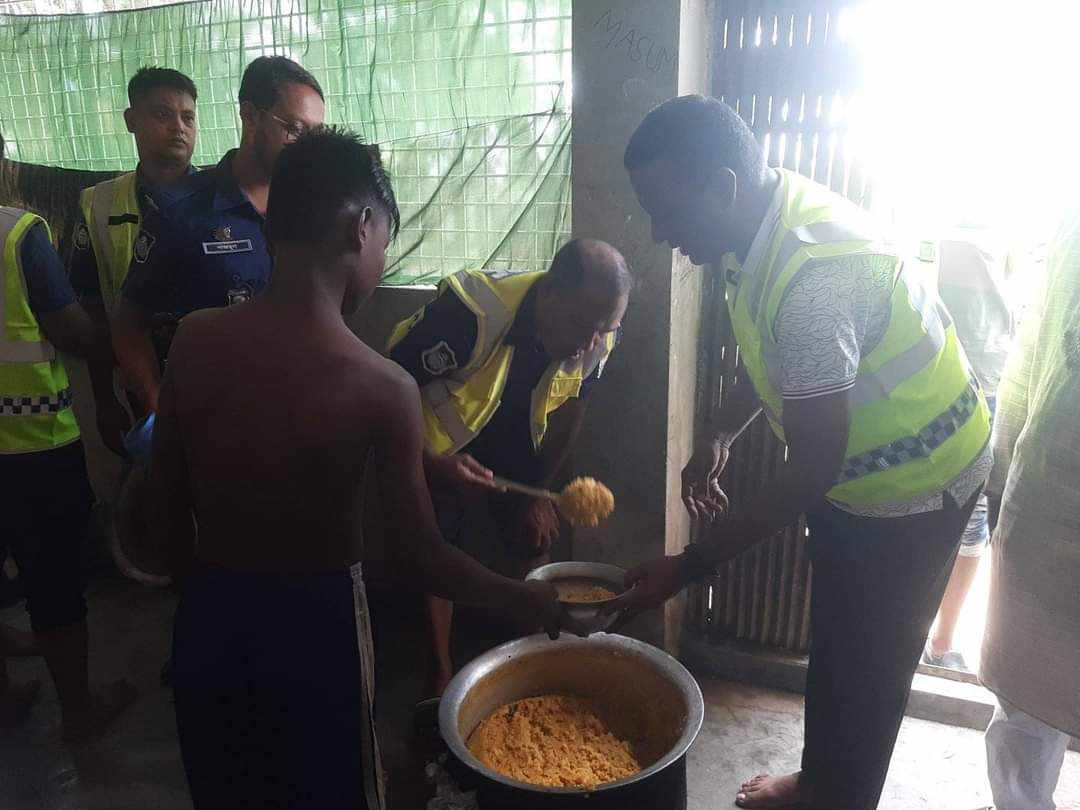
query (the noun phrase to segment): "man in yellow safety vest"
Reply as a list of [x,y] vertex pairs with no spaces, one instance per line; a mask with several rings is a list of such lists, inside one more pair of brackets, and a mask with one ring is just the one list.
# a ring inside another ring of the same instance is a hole
[[[196,86],[188,76],[170,68],[143,67],[134,74],[128,84],[129,107],[123,115],[127,129],[134,136],[139,162],[135,170],[82,190],[69,267],[72,284],[84,308],[101,330],[102,340],[110,341],[107,313],[114,308],[132,258],[133,248],[145,209],[165,203],[154,196],[168,193],[168,188],[195,170],[190,164],[196,140]],[[115,364],[110,344],[89,367],[96,400],[99,431],[107,447],[122,453],[122,435],[131,425],[123,409],[107,407],[112,398]]]
[[69,381],[58,350],[85,357],[102,345],[87,314],[79,304],[51,242],[48,225],[37,215],[15,208],[0,207],[0,482],[0,513],[4,525],[0,535],[0,564],[10,552],[16,560],[25,589],[32,636],[0,624],[0,715],[18,714],[32,703],[38,688],[33,684],[14,687],[7,677],[6,658],[41,654],[45,657],[61,703],[65,737],[73,741],[84,740],[134,699],[133,687],[121,681],[98,695],[88,689],[86,603],[83,595],[82,544],[87,532],[92,497],[79,430],[73,410]]
[[[469,482],[489,487],[491,474],[546,488],[563,465],[579,429],[590,390],[596,383],[615,344],[631,287],[631,278],[621,254],[607,243],[585,239],[571,241],[558,252],[547,272],[518,273],[463,271],[443,281],[436,299],[393,330],[389,354],[419,383],[423,406],[426,462],[431,480]],[[546,561],[547,548],[558,533],[558,520],[550,501],[490,492],[487,507],[519,575]],[[453,604],[433,597],[429,603],[436,660],[434,691],[440,693],[453,674],[449,648]],[[457,493],[436,489],[433,493],[442,534],[454,544],[462,541],[464,511]]]
[[667,101],[650,112],[629,141],[624,160],[639,201],[651,218],[653,241],[670,244],[696,265],[712,265],[724,275],[728,311],[748,380],[729,392],[683,474],[684,500],[691,514],[715,516],[716,493],[732,440],[760,404],[775,434],[788,445],[788,462],[731,516],[713,520],[705,540],[678,554],[647,563],[627,575],[638,586],[622,602],[639,607],[660,604],[690,582],[706,578],[723,562],[807,514],[813,575],[810,661],[806,690],[805,740],[801,773],[758,777],[744,783],[735,801],[741,807],[875,808],[878,802],[915,669],[967,521],[991,467],[989,411],[944,306],[872,220],[848,201],[795,172],[769,168],[751,130],[732,109],[716,99],[687,95]]

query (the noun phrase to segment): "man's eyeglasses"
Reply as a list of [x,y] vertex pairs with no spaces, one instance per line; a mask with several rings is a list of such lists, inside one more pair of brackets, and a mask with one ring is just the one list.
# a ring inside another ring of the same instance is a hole
[[274,114],[270,113],[271,118],[280,126],[285,134],[287,141],[291,143],[296,141],[307,132],[307,128],[302,124],[294,122],[290,122]]

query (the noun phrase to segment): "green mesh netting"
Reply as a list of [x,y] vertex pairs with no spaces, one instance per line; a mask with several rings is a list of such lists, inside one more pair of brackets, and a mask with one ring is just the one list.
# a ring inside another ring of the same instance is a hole
[[[128,169],[135,164],[134,142],[123,125],[127,80],[138,67],[151,63],[188,72],[199,87],[197,165],[211,165],[240,138],[236,94],[243,67],[256,56],[275,53],[295,58],[316,75],[327,94],[327,122],[346,124],[383,147],[402,211],[403,229],[392,250],[389,284],[429,282],[467,266],[543,269],[570,231],[570,0],[206,0],[178,5],[90,15],[0,17],[0,128],[7,142],[8,180],[0,195],[50,209],[73,198],[70,190],[100,171]],[[83,171],[50,173],[46,167]],[[49,209],[51,221],[64,216]]]

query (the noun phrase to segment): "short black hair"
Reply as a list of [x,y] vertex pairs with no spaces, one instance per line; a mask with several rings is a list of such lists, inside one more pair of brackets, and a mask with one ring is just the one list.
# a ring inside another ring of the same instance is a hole
[[688,176],[722,168],[730,168],[741,182],[747,182],[757,187],[765,180],[765,156],[748,125],[731,107],[715,98],[698,95],[686,95],[667,100],[651,110],[634,132],[624,153],[624,165],[627,170],[641,169],[663,155],[669,156],[680,171]]
[[163,87],[174,89],[189,94],[193,100],[197,101],[198,96],[197,87],[190,77],[174,69],[151,66],[143,66],[130,79],[127,88],[127,92],[130,106],[134,106],[156,88]]
[[380,208],[390,219],[392,236],[396,236],[400,223],[400,216],[392,186],[382,164],[379,147],[363,142],[358,135],[339,127],[317,127],[301,136],[295,143],[285,146],[275,164],[272,176],[266,216],[266,235],[271,242],[317,243],[323,238],[323,228],[349,206]]
[[587,264],[592,261],[597,269],[605,274],[607,279],[618,296],[628,295],[633,288],[633,278],[621,254],[614,248],[608,244],[599,240],[578,238],[570,240],[557,251],[545,276],[548,287],[562,292],[578,290],[585,281]]
[[290,83],[302,84],[311,88],[325,101],[323,91],[319,83],[311,73],[294,61],[283,56],[263,56],[255,59],[247,66],[243,74],[238,96],[239,103],[250,102],[257,108],[264,110],[271,108],[278,100],[283,86]]

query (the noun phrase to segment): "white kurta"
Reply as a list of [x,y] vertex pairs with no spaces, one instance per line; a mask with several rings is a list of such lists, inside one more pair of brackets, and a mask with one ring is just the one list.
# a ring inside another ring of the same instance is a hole
[[1066,222],[1051,247],[1045,276],[1033,296],[1021,328],[1021,340],[1009,359],[999,391],[994,436],[996,461],[988,489],[991,495],[1004,492],[1001,516],[992,544],[993,574],[980,677],[987,687],[1026,713],[1075,736],[1080,735],[1080,211]]

